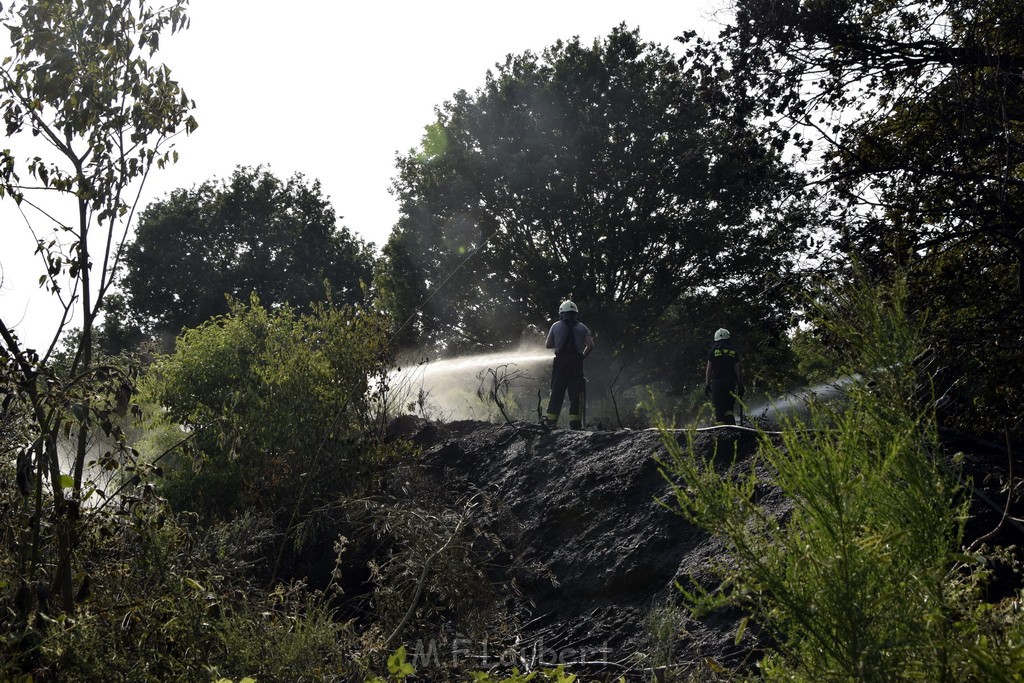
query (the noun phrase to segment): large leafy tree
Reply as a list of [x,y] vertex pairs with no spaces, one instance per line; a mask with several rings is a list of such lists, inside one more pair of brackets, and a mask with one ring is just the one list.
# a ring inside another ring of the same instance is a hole
[[997,245],[1010,263],[1024,263],[1024,242],[1014,217],[1020,213],[1022,181],[1019,170],[1024,160],[1021,121],[1024,110],[1024,39],[1018,29],[1024,20],[1024,3],[1014,0],[988,0],[977,4],[951,1],[911,4],[895,2],[829,2],[738,0],[736,23],[722,34],[725,58],[734,64],[735,96],[788,124],[805,153],[816,158],[821,182],[885,219],[884,226],[873,220],[850,225],[851,238],[865,248],[905,252],[971,242]]
[[[329,289],[335,301],[353,303],[362,300],[362,285],[371,279],[372,250],[339,222],[318,181],[310,183],[300,174],[283,181],[264,168],[238,167],[227,181],[208,181],[191,189],[174,190],[168,197],[150,205],[141,215],[135,239],[126,249],[126,270],[122,283],[127,314],[144,332],[172,337],[228,310],[227,295],[244,301],[254,292],[269,306],[285,304],[307,308],[311,302],[325,300]],[[111,326],[111,336],[115,342],[126,338]]]
[[871,274],[885,275],[898,268],[907,270],[917,307],[929,310],[932,340],[950,371],[947,384],[970,385],[979,402],[961,402],[963,420],[990,422],[1017,411],[1021,377],[1007,381],[1006,371],[1020,368],[1019,354],[1024,345],[1024,238],[1019,225],[1024,206],[1024,37],[1024,3],[1019,0],[943,1],[924,3],[849,1],[844,2],[737,0],[735,23],[725,30],[720,45],[692,44],[704,63],[733,65],[733,98],[747,108],[774,118],[781,136],[792,136],[816,170],[817,180],[833,204],[839,254],[856,256]]
[[[15,566],[13,581],[2,581],[15,592],[16,623],[29,629],[46,603],[70,613],[76,606],[75,559],[85,520],[99,515],[99,510],[82,510],[90,488],[86,475],[88,449],[99,432],[124,445],[116,419],[125,412],[133,389],[131,373],[93,358],[94,329],[122,252],[119,246],[131,225],[141,183],[152,169],[176,159],[169,143],[177,134],[195,129],[191,102],[165,66],[152,62],[161,36],[187,26],[186,0],[177,0],[154,9],[146,0],[52,0],[5,4],[0,17],[10,37],[10,51],[0,67],[0,106],[11,147],[0,152],[0,193],[17,203],[38,240],[37,254],[44,260],[41,281],[64,304],[64,314],[55,323],[53,341],[47,349],[26,348],[11,321],[0,319],[0,387],[4,417],[18,415],[22,449],[16,456],[19,502],[6,506],[7,531],[16,531],[17,559],[3,567]],[[74,321],[80,329],[65,370],[55,367],[51,356],[66,326]],[[70,457],[60,458],[57,445],[70,443]],[[118,461],[107,451],[99,459],[115,467]]]
[[559,301],[571,294],[589,323],[615,350],[634,351],[661,333],[669,310],[686,295],[721,293],[743,287],[755,296],[778,274],[787,271],[796,225],[786,220],[799,192],[797,178],[781,164],[778,148],[762,140],[757,129],[708,89],[699,89],[665,48],[642,42],[638,32],[619,26],[606,38],[588,45],[578,40],[556,43],[542,53],[511,56],[487,75],[484,85],[473,94],[461,91],[437,110],[437,121],[428,127],[422,148],[400,157],[395,189],[401,201],[401,218],[387,246],[379,283],[385,305],[402,321],[411,319],[404,341],[449,350],[497,346],[518,340],[526,327],[548,322]]

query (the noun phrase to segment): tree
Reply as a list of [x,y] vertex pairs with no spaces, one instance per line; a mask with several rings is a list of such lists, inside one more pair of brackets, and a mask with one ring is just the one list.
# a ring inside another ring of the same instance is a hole
[[1019,123],[1024,107],[1021,68],[1024,63],[1024,42],[1017,28],[1024,19],[1024,4],[1015,0],[989,0],[980,4],[949,1],[910,5],[894,2],[817,3],[792,0],[784,4],[739,0],[736,24],[722,32],[724,55],[735,64],[735,95],[801,129],[794,136],[807,154],[811,149],[808,133],[817,133],[816,141],[826,143],[818,173],[823,183],[887,218],[884,235],[878,223],[862,223],[864,234],[851,236],[875,247],[888,243],[888,250],[929,250],[939,254],[944,245],[980,241],[1001,246],[1009,260],[1024,263],[1024,240],[1014,225],[1024,185],[1015,171],[1024,161]]
[[1024,40],[1018,26],[1024,25],[1024,4],[1018,0],[917,3],[851,1],[843,2],[737,0],[735,23],[723,32],[719,46],[696,41],[690,46],[705,64],[732,64],[732,96],[749,110],[774,118],[778,134],[796,142],[815,169],[816,180],[833,206],[836,245],[844,263],[853,254],[869,272],[885,278],[900,269],[908,272],[914,305],[932,311],[929,336],[950,371],[946,386],[956,381],[981,400],[960,402],[964,423],[990,422],[1015,412],[1024,396],[1006,386],[1021,386],[1021,377],[1007,378],[1004,371],[1019,368],[1019,353],[1024,347],[1024,239],[1019,228],[1024,205],[1024,127]]
[[685,294],[708,293],[742,281],[769,281],[788,270],[796,225],[783,219],[799,194],[798,178],[784,167],[774,149],[745,118],[723,118],[664,48],[642,42],[637,31],[621,26],[593,45],[560,41],[542,53],[509,56],[473,95],[461,91],[437,110],[437,120],[428,127],[422,149],[400,157],[395,190],[401,202],[401,218],[384,251],[385,261],[379,280],[383,303],[401,320],[416,319],[404,341],[450,351],[515,343],[527,327],[549,320],[559,301],[572,294],[587,322],[619,352],[636,351],[660,329],[667,311]]
[[[126,410],[133,388],[133,376],[123,368],[98,362],[93,356],[93,331],[122,252],[119,245],[132,222],[137,193],[150,170],[177,159],[169,143],[178,133],[192,131],[197,124],[190,114],[193,105],[165,66],[151,63],[162,34],[186,27],[185,0],[154,9],[144,0],[55,0],[48,2],[15,2],[1,13],[11,40],[11,53],[0,68],[0,103],[9,139],[28,132],[35,139],[27,162],[6,149],[0,156],[3,194],[17,203],[26,216],[43,216],[53,230],[34,229],[45,270],[40,282],[64,303],[64,312],[48,350],[26,349],[10,322],[0,319],[0,365],[5,393],[18,400],[4,402],[5,413],[16,402],[28,417],[27,437],[18,458],[25,524],[16,583],[18,622],[29,625],[37,599],[52,593],[66,613],[75,610],[73,559],[84,515],[86,457],[91,438],[100,432],[123,444],[116,418]],[[81,332],[67,375],[56,372],[50,363],[51,353],[75,313]],[[62,464],[57,444],[75,434],[70,463]],[[39,585],[34,593],[25,586]]]
[[135,239],[127,248],[122,286],[126,295],[125,308],[145,333],[174,337],[185,328],[191,328],[229,309],[225,294],[244,301],[254,291],[267,306],[288,305],[307,308],[311,302],[325,300],[328,288],[335,299],[353,304],[363,300],[362,286],[371,280],[372,250],[345,228],[337,226],[337,218],[318,181],[308,183],[300,173],[283,182],[266,169],[238,167],[227,181],[208,181],[190,190],[175,190],[165,199],[153,203],[141,214]]

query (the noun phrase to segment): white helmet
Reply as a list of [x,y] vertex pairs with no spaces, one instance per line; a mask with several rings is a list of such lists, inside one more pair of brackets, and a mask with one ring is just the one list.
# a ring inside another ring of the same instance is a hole
[[718,341],[730,338],[730,332],[724,328],[720,328],[715,332],[714,336],[714,340]]
[[566,300],[560,305],[559,310],[560,314],[568,312],[573,312],[578,313],[578,308],[574,302],[570,300]]

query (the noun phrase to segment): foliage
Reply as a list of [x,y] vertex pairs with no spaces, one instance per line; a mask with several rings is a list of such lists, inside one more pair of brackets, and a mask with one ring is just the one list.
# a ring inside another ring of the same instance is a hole
[[724,30],[717,44],[691,41],[692,68],[717,84],[719,70],[730,73],[722,93],[742,108],[772,118],[778,134],[807,160],[834,220],[821,228],[831,230],[841,269],[851,254],[870,272],[884,278],[901,269],[909,276],[912,306],[931,315],[933,325],[924,333],[947,372],[946,388],[957,385],[955,405],[947,420],[963,429],[1001,431],[1003,419],[1014,414],[1022,399],[1019,355],[1024,343],[1024,246],[1017,217],[1024,207],[1024,187],[1019,172],[1024,159],[1024,77],[1024,41],[1017,27],[1024,22],[1024,4],[1018,0],[985,0],[977,4],[950,0],[924,3],[857,0],[844,2],[737,0],[735,22]]
[[352,661],[358,642],[349,624],[338,620],[322,596],[298,584],[267,590],[251,582],[247,558],[258,557],[268,532],[266,520],[247,518],[216,527],[208,534],[183,517],[176,517],[161,500],[149,493],[123,510],[126,522],[117,527],[100,528],[82,541],[88,553],[91,591],[80,603],[74,619],[50,619],[32,651],[18,659],[1,658],[0,678],[30,672],[39,680],[85,681],[123,680],[127,671],[135,681],[216,680],[222,676],[251,676],[260,681],[348,680],[354,668]]
[[945,425],[971,433],[992,435],[1001,433],[1006,426],[1018,437],[1024,433],[1021,411],[1024,400],[1024,378],[1021,374],[1021,354],[1024,349],[1024,308],[1015,298],[1016,266],[1006,260],[1003,248],[980,244],[961,244],[950,247],[914,268],[912,284],[913,303],[928,315],[929,323],[926,338],[935,351],[934,367],[942,369],[936,392],[952,399],[942,414]]
[[[555,683],[574,683],[577,679],[576,675],[566,672],[564,666],[559,666],[525,673],[513,668],[510,675],[495,677],[489,672],[478,671],[470,673],[466,680],[475,683],[525,683],[532,681]],[[415,676],[415,669],[407,660],[407,651],[405,646],[400,646],[387,660],[388,677],[373,676],[367,679],[367,683],[396,683]]]
[[[796,176],[784,168],[775,149],[742,117],[719,118],[664,48],[641,42],[638,33],[619,26],[606,38],[589,45],[559,41],[539,55],[528,53],[508,57],[473,95],[461,90],[440,108],[420,150],[401,156],[395,188],[401,203],[401,218],[385,249],[379,284],[383,303],[401,322],[412,317],[402,342],[452,350],[516,343],[526,328],[548,319],[556,303],[571,293],[586,321],[618,353],[635,353],[660,332],[670,308],[685,295],[696,297],[721,289],[755,296],[759,290],[739,283],[772,282],[788,270],[799,203]],[[662,369],[671,357],[662,356],[650,371]],[[769,306],[762,306],[762,315],[774,315]]]
[[193,464],[184,463],[169,474],[167,491],[176,508],[190,509],[209,519],[227,517],[250,506],[281,515],[301,507],[307,509],[354,488],[366,465],[380,454],[376,444],[382,429],[379,397],[385,392],[389,361],[382,317],[367,309],[315,303],[309,313],[301,314],[286,306],[270,311],[254,297],[246,304],[232,303],[230,312],[182,334],[173,353],[157,359],[148,378],[147,392],[166,409],[166,418],[197,434],[194,442],[203,459]]
[[847,342],[843,355],[832,363],[854,377],[844,409],[813,408],[809,423],[790,423],[779,440],[762,438],[761,456],[791,507],[785,523],[765,509],[755,466],[745,473],[733,465],[724,473],[715,472],[715,457],[704,461],[665,435],[671,458],[665,469],[674,482],[677,509],[688,519],[726,540],[735,566],[721,565],[725,578],[721,592],[690,586],[685,593],[693,606],[702,610],[729,603],[741,606],[764,627],[776,647],[762,663],[764,677],[775,680],[892,680],[906,677],[948,681],[987,679],[978,663],[987,660],[986,671],[1014,666],[1011,653],[1020,636],[1020,617],[1008,628],[986,630],[991,640],[976,637],[987,617],[979,621],[979,589],[985,577],[977,558],[959,554],[966,502],[939,444],[933,410],[917,408],[918,377],[913,362],[921,348],[917,325],[905,315],[906,289],[898,285],[887,293],[859,287],[835,292],[821,304],[827,328]]
[[[832,188],[879,207],[878,222],[862,224],[871,231],[860,238],[866,251],[887,250],[892,258],[912,258],[915,251],[964,241],[1003,245],[1010,262],[1021,256],[1019,237],[1005,221],[1020,200],[1020,185],[1012,170],[1021,164],[1019,113],[1022,101],[1020,66],[1024,57],[1024,43],[1015,28],[1024,14],[1024,5],[1016,0],[992,0],[969,4],[947,0],[931,3],[867,2],[821,3],[792,0],[781,5],[760,0],[738,0],[735,23],[722,32],[719,59],[732,62],[731,93],[747,107],[780,116],[800,129],[781,131],[807,156],[822,152],[821,178]],[[702,41],[696,41],[693,50],[707,58]],[[812,142],[828,143],[824,151],[812,148]]]
[[[681,645],[681,640],[685,632],[684,626],[688,615],[684,609],[670,600],[651,608],[646,619],[649,642],[649,650],[647,654],[651,667],[655,669],[660,668],[668,673],[675,664],[678,658],[678,650]],[[677,680],[671,677],[667,680]]]
[[[43,586],[29,585],[17,592],[39,591],[42,614],[26,629],[14,609],[1,612],[0,678],[45,674],[71,681],[118,679],[131,670],[133,680],[212,680],[250,676],[262,681],[351,680],[365,667],[361,653],[379,651],[387,633],[419,629],[440,611],[454,624],[494,620],[498,592],[490,582],[491,565],[512,556],[493,527],[504,518],[490,505],[466,505],[461,516],[384,494],[402,473],[373,484],[375,460],[397,449],[378,442],[388,363],[383,319],[373,312],[346,306],[318,305],[303,315],[287,307],[270,312],[254,298],[181,337],[174,354],[158,358],[146,379],[146,399],[158,401],[163,425],[140,444],[152,461],[131,471],[139,479],[86,512],[91,523],[82,527],[76,550],[80,570],[75,618],[52,618]],[[372,489],[381,509],[371,516],[374,543],[357,548],[362,557],[374,559],[379,591],[371,597],[356,594],[340,604],[381,604],[380,617],[361,634],[335,609],[344,594],[339,587],[325,595],[301,585],[272,587],[286,540],[309,544],[316,534],[337,540],[338,518],[359,507],[365,523],[370,497],[345,506],[346,494]],[[24,517],[20,526],[3,527],[3,546],[25,548],[21,528],[30,531],[31,499],[9,490],[0,504]],[[0,556],[0,586],[18,586],[18,557]],[[409,593],[408,573],[426,571],[421,596]],[[412,609],[413,618],[388,620],[403,599]],[[3,471],[14,478],[15,463],[3,460]],[[167,490],[177,511],[156,495]],[[180,450],[182,441],[195,444],[190,453]],[[151,477],[165,472],[169,480],[161,484]],[[16,421],[3,438],[17,436]],[[203,456],[196,467],[189,455]],[[431,547],[432,538],[448,540]]]
[[446,622],[463,634],[497,636],[512,633],[517,623],[508,599],[517,593],[516,575],[524,573],[540,574],[540,568],[520,562],[516,548],[522,529],[510,512],[498,501],[482,493],[457,501],[450,501],[440,492],[434,493],[434,500],[414,493],[406,483],[405,495],[423,503],[389,499],[381,504],[365,504],[373,533],[373,545],[382,549],[370,563],[371,576],[376,586],[372,603],[377,617],[375,628],[383,629],[382,646],[387,650],[412,633],[422,633],[436,622],[436,615],[443,614]]
[[[51,2],[14,2],[0,10],[0,16],[10,38],[10,54],[0,66],[0,105],[9,139],[23,141],[24,162],[9,149],[0,153],[0,195],[14,200],[38,241],[36,252],[45,267],[40,280],[65,309],[47,350],[27,349],[9,323],[0,319],[0,382],[6,389],[4,414],[18,416],[17,441],[2,457],[17,464],[20,497],[5,533],[15,537],[19,549],[15,577],[6,587],[14,594],[15,614],[10,623],[13,642],[38,631],[45,620],[42,610],[71,614],[76,605],[76,550],[81,538],[103,519],[82,507],[95,488],[88,474],[89,454],[105,468],[133,464],[134,453],[125,447],[121,422],[133,393],[134,369],[94,359],[93,329],[122,253],[119,244],[132,223],[135,193],[150,171],[176,159],[170,139],[197,126],[190,114],[193,104],[163,66],[152,63],[161,36],[187,26],[184,0],[153,8],[144,0],[55,0]],[[65,367],[54,367],[50,358],[65,327],[76,317],[81,332]],[[46,230],[34,227],[38,217],[47,224]]]
[[[238,167],[226,181],[209,180],[194,188],[176,190],[164,199],[151,204],[142,212],[134,241],[126,248],[125,273],[121,284],[126,296],[122,304],[129,320],[143,332],[171,339],[182,331],[228,311],[226,294],[244,301],[254,292],[268,307],[286,304],[306,310],[312,302],[326,300],[325,286],[335,300],[355,304],[363,299],[363,284],[370,282],[371,250],[346,228],[337,226],[337,218],[318,181],[310,183],[299,173],[283,182],[263,167]],[[110,317],[107,323],[124,334],[124,320]]]

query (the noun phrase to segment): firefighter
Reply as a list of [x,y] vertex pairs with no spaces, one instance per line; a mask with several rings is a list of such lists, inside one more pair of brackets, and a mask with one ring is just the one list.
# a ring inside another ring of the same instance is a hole
[[723,425],[735,425],[734,407],[736,397],[742,399],[745,393],[740,368],[740,360],[738,352],[732,344],[730,332],[724,328],[719,328],[714,335],[714,343],[708,351],[705,378],[705,395],[711,399],[714,408],[716,424]]
[[577,320],[578,308],[572,300],[566,300],[559,307],[559,320],[552,325],[546,338],[546,348],[555,350],[555,356],[552,368],[550,397],[546,415],[542,423],[553,427],[557,422],[564,398],[567,390],[569,395],[569,424],[571,429],[579,430],[583,428],[582,420],[583,410],[581,398],[585,389],[585,379],[583,367],[583,360],[594,347],[594,340],[588,328]]

